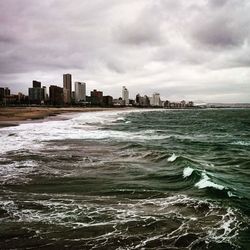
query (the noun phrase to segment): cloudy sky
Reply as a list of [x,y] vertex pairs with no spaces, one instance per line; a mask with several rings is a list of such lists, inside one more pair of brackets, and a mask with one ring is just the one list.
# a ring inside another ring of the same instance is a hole
[[87,91],[96,88],[116,97],[120,97],[122,85],[126,85],[130,92],[130,97],[134,97],[138,93],[150,95],[154,92],[161,92],[162,99],[177,100],[182,99],[209,102],[250,102],[250,0],[110,0],[44,0],[40,1],[28,0],[0,0],[0,86],[8,86],[15,92],[21,91],[26,93],[33,79],[41,80],[44,85],[56,84],[62,87],[62,73],[72,73],[74,81],[83,81],[87,83]]

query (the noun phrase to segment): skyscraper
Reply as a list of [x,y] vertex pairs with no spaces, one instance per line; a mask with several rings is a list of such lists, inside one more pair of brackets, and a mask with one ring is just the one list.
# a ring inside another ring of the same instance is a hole
[[75,82],[75,101],[78,102],[82,101],[86,101],[86,83],[80,82]]
[[41,82],[35,81],[35,79],[32,83],[33,88],[29,88],[29,100],[31,104],[36,104],[40,105],[38,104],[44,103],[44,90],[45,89],[41,88]]
[[122,99],[124,102],[124,103],[126,106],[129,105],[129,93],[128,89],[124,86],[123,85],[122,92]]
[[33,88],[41,88],[41,82],[34,80],[33,81]]
[[72,79],[71,74],[64,74],[63,77],[63,85],[64,99],[64,103],[69,104],[71,103],[72,85]]
[[154,93],[151,99],[150,100],[150,104],[153,106],[161,106],[160,94],[158,93]]

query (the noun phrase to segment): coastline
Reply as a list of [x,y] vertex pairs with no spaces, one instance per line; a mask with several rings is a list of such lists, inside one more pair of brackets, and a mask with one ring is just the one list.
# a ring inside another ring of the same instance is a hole
[[91,107],[70,107],[58,108],[52,107],[54,108],[46,107],[8,107],[6,108],[0,108],[0,128],[11,126],[17,126],[21,123],[26,122],[38,120],[42,120],[46,118],[53,117],[62,114],[78,113],[85,112],[109,111],[118,110],[124,110],[128,108],[103,108],[97,107],[99,108]]

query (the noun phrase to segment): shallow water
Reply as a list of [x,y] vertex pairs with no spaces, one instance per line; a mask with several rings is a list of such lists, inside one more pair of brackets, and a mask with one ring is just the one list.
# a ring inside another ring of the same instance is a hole
[[1,187],[0,210],[0,249],[61,249],[65,248],[80,249],[250,249],[249,231],[250,199],[250,109],[237,109],[215,110],[185,110],[137,111],[84,113],[75,115],[66,120],[50,121],[23,124],[17,127],[0,128],[0,183]]

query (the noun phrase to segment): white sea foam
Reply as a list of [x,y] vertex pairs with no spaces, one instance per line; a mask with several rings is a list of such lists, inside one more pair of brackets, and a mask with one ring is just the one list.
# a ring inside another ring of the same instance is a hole
[[234,194],[230,191],[227,192],[229,198],[230,197],[236,197],[238,196]]
[[121,122],[125,121],[125,118],[123,117],[119,117],[115,120],[118,121],[123,121]]
[[194,170],[194,169],[190,167],[186,167],[183,171],[183,177],[186,178],[192,175],[192,174]]
[[177,154],[176,156],[174,152],[172,155],[172,156],[167,159],[169,163],[170,162],[174,162],[178,157]]
[[34,169],[38,166],[36,162],[31,160],[27,160],[29,161],[14,162],[10,164],[6,164],[1,166],[0,171],[0,184],[10,184],[25,183],[31,180],[27,177],[27,175],[35,171]]
[[222,185],[217,184],[211,181],[209,177],[208,175],[207,177],[207,174],[203,172],[202,175],[202,177],[200,181],[195,184],[195,186],[199,188],[199,189],[203,189],[209,187],[216,188],[214,189],[222,190],[226,188]]
[[122,115],[133,111],[104,111],[102,112],[96,112],[77,114],[70,119],[66,120],[55,121],[55,120],[38,123],[30,123],[22,124],[16,127],[8,127],[0,129],[0,134],[1,138],[0,143],[1,153],[4,154],[10,151],[27,150],[34,152],[41,150],[47,142],[55,140],[80,139],[85,140],[101,140],[110,139],[123,141],[136,140],[141,141],[155,139],[164,139],[168,137],[162,135],[158,135],[152,131],[130,132],[110,130],[102,130],[101,127],[105,124],[112,125]]
[[[122,200],[117,204],[117,197],[105,197],[105,202],[101,202],[104,198],[99,196],[94,197],[80,196],[76,200],[77,196],[62,196],[45,199],[45,195],[41,200],[37,195],[31,194],[26,200],[17,202],[8,200],[0,199],[0,207],[6,211],[12,221],[14,219],[20,222],[36,222],[54,225],[64,225],[75,229],[79,228],[96,226],[101,227],[105,225],[112,225],[115,230],[109,233],[105,232],[98,237],[114,237],[115,234],[123,234],[125,238],[130,227],[129,222],[139,222],[146,228],[152,224],[164,220],[168,224],[168,219],[176,215],[180,223],[175,224],[173,230],[167,233],[159,227],[159,234],[152,234],[148,239],[140,242],[137,248],[143,248],[147,242],[153,241],[159,239],[163,236],[166,239],[173,240],[181,235],[188,234],[200,234],[200,238],[207,241],[226,242],[230,242],[238,233],[240,229],[240,222],[241,216],[237,211],[230,208],[224,208],[217,204],[205,200],[195,199],[184,195],[180,195],[163,198]],[[190,208],[194,209],[195,213],[190,213]],[[192,226],[198,222],[199,228]],[[36,209],[37,206],[46,208],[44,209]],[[109,219],[100,221],[100,217]],[[120,225],[119,228],[113,225]],[[83,218],[88,218],[87,222]],[[124,231],[122,226],[127,229]]]
[[250,142],[242,141],[237,141],[230,144],[236,145],[245,146],[250,146]]

